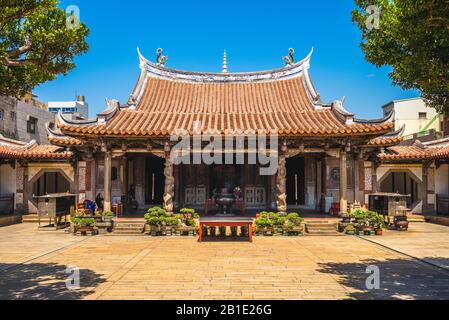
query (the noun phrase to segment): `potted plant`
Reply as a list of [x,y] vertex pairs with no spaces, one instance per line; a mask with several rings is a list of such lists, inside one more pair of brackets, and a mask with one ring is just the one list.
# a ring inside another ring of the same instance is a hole
[[271,218],[271,214],[269,213],[261,213],[259,218],[257,218],[255,222],[257,227],[258,232],[260,232],[265,235],[267,236],[271,236],[272,234],[273,222]]
[[114,215],[112,211],[103,211],[101,215],[102,217],[103,222],[112,222]]
[[356,231],[356,229],[353,224],[349,224],[345,227],[344,232],[348,235],[355,235]]
[[304,220],[298,213],[290,213],[286,215],[286,224],[287,231],[289,235],[293,234],[298,235],[302,233],[302,224]]
[[173,216],[169,214],[162,208],[158,207],[152,207],[154,208],[150,208],[144,216],[144,218],[146,222],[150,227],[150,233],[152,236],[156,236],[160,234],[165,235],[166,233],[166,229],[167,219]]
[[341,218],[342,218],[342,221],[340,221],[344,224],[348,224],[352,222],[352,220],[355,216],[353,212],[349,213],[344,213]]
[[371,235],[382,235],[385,227],[385,221],[384,216],[377,213],[378,212],[369,211],[367,213],[369,224],[372,226],[373,230],[371,231]]
[[341,216],[342,220],[341,221],[338,225],[338,231],[340,232],[344,232],[347,225],[351,224],[353,219],[354,219],[354,213],[352,212],[350,213],[345,213]]
[[83,235],[87,235],[88,231],[89,232],[93,235],[95,234],[95,226],[94,228],[95,223],[95,219],[90,217],[76,216],[72,218],[72,223],[73,223],[75,227],[74,229],[75,233],[80,233]]
[[284,231],[284,226],[287,221],[287,219],[286,217],[282,217],[278,215],[273,218],[273,225],[275,229],[276,234],[278,234],[282,235]]

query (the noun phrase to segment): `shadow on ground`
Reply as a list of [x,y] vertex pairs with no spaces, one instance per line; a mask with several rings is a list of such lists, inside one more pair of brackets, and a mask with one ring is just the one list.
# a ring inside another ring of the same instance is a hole
[[[383,261],[371,260],[365,260],[361,263],[319,263],[319,272],[333,275],[336,280],[342,285],[357,291],[348,294],[350,299],[369,300],[375,299],[380,300],[400,299],[401,300],[421,300],[438,299],[445,300],[449,299],[449,271],[440,269],[430,265],[422,263],[412,259],[405,258],[403,259],[391,259]],[[374,273],[366,271],[369,266],[374,266],[378,267],[380,278],[380,289],[368,290],[366,284],[367,278]],[[449,259],[444,259],[432,258],[433,262],[442,265],[448,265]]]
[[66,273],[67,266],[51,263],[31,263],[18,266],[19,267],[12,266],[8,271],[8,265],[2,264],[3,271],[0,271],[0,300],[68,300],[81,299],[88,294],[90,290],[105,281],[100,275],[90,270],[84,269],[79,269],[80,278],[79,285],[79,289],[69,290],[66,284],[67,279],[71,276],[72,273]]

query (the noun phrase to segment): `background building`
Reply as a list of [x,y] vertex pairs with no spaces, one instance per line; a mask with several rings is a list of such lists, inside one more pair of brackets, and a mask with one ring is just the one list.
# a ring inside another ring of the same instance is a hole
[[51,127],[54,127],[55,121],[55,115],[47,111],[47,106],[37,100],[30,94],[21,99],[0,96],[0,133],[6,137],[25,142],[29,142],[33,140],[40,144],[47,144],[48,142],[47,132],[45,128],[47,124]]
[[78,96],[76,101],[55,102],[48,102],[48,111],[56,115],[58,112],[62,112],[66,118],[73,120],[82,119],[88,119],[88,104],[85,100],[85,96]]
[[[423,99],[419,97],[408,99],[392,101],[383,106],[384,115],[390,114],[393,110],[395,113],[395,130],[398,130],[405,126],[404,136],[404,140],[414,140],[418,138],[422,138],[421,141],[429,141],[444,137],[444,117],[438,113],[435,109],[427,107]],[[428,136],[427,139],[423,137]]]

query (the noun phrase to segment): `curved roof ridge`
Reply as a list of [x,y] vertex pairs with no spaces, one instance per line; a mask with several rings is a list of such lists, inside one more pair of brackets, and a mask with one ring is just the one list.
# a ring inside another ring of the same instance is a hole
[[265,81],[276,80],[281,78],[290,77],[301,74],[304,70],[310,68],[310,60],[314,50],[313,47],[310,52],[305,58],[298,62],[293,64],[278,68],[266,70],[250,72],[230,72],[226,73],[220,72],[200,72],[181,70],[172,68],[168,68],[162,65],[152,62],[143,56],[138,46],[137,48],[140,64],[140,68],[148,74],[160,78],[168,78],[176,80],[195,82],[203,82],[207,83],[214,82],[244,82]]

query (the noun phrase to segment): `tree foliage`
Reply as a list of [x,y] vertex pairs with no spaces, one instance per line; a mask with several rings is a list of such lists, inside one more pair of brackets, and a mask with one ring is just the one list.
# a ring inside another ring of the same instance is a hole
[[[379,67],[387,65],[392,67],[390,77],[395,85],[398,85],[405,89],[417,89],[427,101],[428,105],[435,108],[441,113],[449,114],[449,0],[354,0],[358,8],[352,12],[353,20],[358,26],[362,32],[362,41],[361,46],[367,61]],[[379,6],[380,10],[379,28],[370,28],[370,21],[373,17],[372,12],[365,10],[371,5]]]
[[88,45],[86,41],[89,31],[87,27],[81,23],[76,27],[67,27],[66,20],[66,12],[58,7],[58,0],[0,0],[0,95],[20,96],[28,92],[41,83],[55,79],[58,74],[66,74],[75,67],[74,57],[88,51]]

